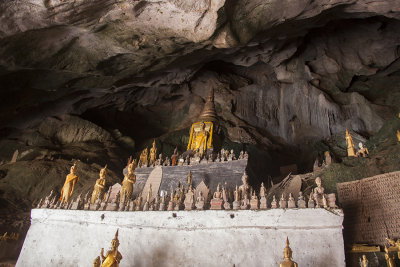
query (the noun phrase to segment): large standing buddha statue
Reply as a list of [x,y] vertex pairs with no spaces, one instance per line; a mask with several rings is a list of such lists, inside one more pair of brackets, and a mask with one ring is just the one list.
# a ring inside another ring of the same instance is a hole
[[211,89],[205,104],[202,112],[197,121],[193,123],[191,127],[190,132],[189,142],[187,148],[187,152],[192,155],[199,153],[199,156],[202,157],[211,154],[215,147],[217,141],[218,144],[218,136],[216,139],[217,124],[217,119],[214,102],[214,94],[213,89]]

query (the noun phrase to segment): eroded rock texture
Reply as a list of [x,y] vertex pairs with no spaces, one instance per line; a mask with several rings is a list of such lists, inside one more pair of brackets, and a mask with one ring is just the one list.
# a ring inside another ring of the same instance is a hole
[[[23,174],[11,177],[14,168],[22,164],[40,166],[56,161],[68,165],[72,159],[79,159],[85,167],[97,163],[89,177],[82,180],[83,186],[88,188],[97,176],[100,165],[108,164],[119,178],[129,154],[135,154],[155,138],[159,149],[169,156],[176,145],[183,152],[188,140],[188,128],[200,113],[209,89],[214,87],[216,107],[223,130],[225,148],[232,147],[238,152],[244,148],[250,151],[250,172],[256,184],[279,175],[279,166],[296,163],[301,172],[310,171],[317,156],[328,148],[338,162],[345,154],[343,133],[346,128],[351,129],[356,141],[366,141],[399,112],[400,80],[400,1],[328,0],[268,1],[200,0],[125,1],[109,0],[3,0],[0,4],[0,126],[1,130],[0,159],[7,163],[16,149],[21,153],[16,164],[7,164],[0,167],[0,192],[10,192],[9,181],[17,181]],[[48,192],[56,184],[52,182],[44,185],[29,184],[30,191],[19,191],[22,185],[15,185],[15,202],[28,192],[30,202]],[[43,179],[62,181],[67,170],[65,166],[57,175],[44,175]]]

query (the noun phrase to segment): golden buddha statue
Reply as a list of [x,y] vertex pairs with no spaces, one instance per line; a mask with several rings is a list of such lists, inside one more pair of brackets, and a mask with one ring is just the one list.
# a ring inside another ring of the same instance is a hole
[[187,148],[188,151],[192,151],[192,153],[199,153],[200,158],[207,154],[207,150],[213,148],[213,139],[214,123],[217,119],[216,114],[214,102],[214,98],[213,89],[211,89],[208,96],[207,100],[198,121],[192,124],[190,132],[189,142]]
[[64,185],[61,190],[61,195],[59,200],[62,202],[67,203],[69,200],[73,192],[75,184],[79,181],[79,177],[76,175],[77,167],[76,163],[74,163],[74,164],[70,169],[70,174],[67,175],[66,178]]
[[366,255],[362,255],[362,259],[360,260],[361,264],[362,267],[368,267],[368,261],[366,257]]
[[397,130],[397,139],[399,143],[400,141],[400,130]]
[[187,182],[188,186],[191,186],[192,184],[192,174],[190,170],[189,171],[187,177]]
[[148,150],[147,146],[141,153],[139,160],[139,167],[143,166],[147,166]]
[[156,161],[157,151],[155,140],[154,139],[152,146],[151,150],[150,148],[149,164],[150,166],[154,165]]
[[385,252],[385,257],[387,265],[387,267],[396,267],[395,260],[394,261],[394,256],[391,256],[389,251],[386,245],[385,246],[384,248]]
[[389,238],[386,238],[390,244],[391,245],[397,250],[398,254],[398,259],[400,259],[400,239],[398,239],[395,241]]
[[347,129],[346,130],[346,139],[347,151],[348,157],[355,157],[356,155],[356,154],[353,141],[351,136]]
[[128,167],[128,172],[124,177],[124,179],[122,183],[120,198],[120,201],[121,203],[124,198],[126,200],[124,201],[129,201],[131,197],[133,190],[133,185],[136,181],[136,176],[134,173],[134,171],[136,167],[136,163],[134,160]]
[[94,204],[97,199],[104,193],[104,191],[106,180],[105,180],[107,172],[107,164],[105,167],[100,170],[99,176],[100,178],[96,180],[96,181],[92,195],[90,204]]
[[289,241],[287,236],[286,243],[286,247],[285,247],[283,252],[284,256],[284,261],[280,263],[279,267],[298,267],[298,264],[295,262],[291,260],[292,256],[292,251],[290,247],[289,246]]
[[104,256],[104,251],[103,247],[101,250],[101,254],[100,255],[102,259],[102,263],[101,267],[118,267],[121,260],[122,260],[122,256],[120,252],[118,250],[119,243],[118,236],[118,229],[117,231],[114,238],[111,242],[111,248],[108,252],[107,250],[106,256]]

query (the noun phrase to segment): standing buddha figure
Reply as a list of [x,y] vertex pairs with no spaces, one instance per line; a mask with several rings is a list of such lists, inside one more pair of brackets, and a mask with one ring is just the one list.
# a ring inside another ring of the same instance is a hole
[[347,129],[346,130],[346,139],[347,151],[348,157],[355,157],[356,155],[356,154],[353,141],[351,136]]
[[387,246],[385,245],[384,249],[385,253],[385,257],[387,265],[387,267],[396,267],[395,261],[393,256],[391,256]]
[[117,231],[114,238],[111,242],[111,248],[108,252],[107,250],[106,256],[104,256],[104,250],[102,247],[101,252],[102,263],[101,267],[118,267],[121,260],[122,260],[122,256],[120,252],[118,250],[119,243],[118,236],[118,229]]
[[100,170],[99,179],[97,179],[95,184],[91,199],[91,204],[94,204],[97,199],[104,193],[104,191],[106,180],[105,180],[107,172],[107,164],[105,167]]
[[149,164],[151,166],[153,166],[155,164],[156,160],[157,150],[155,141],[154,139],[152,146],[151,150],[150,148]]
[[128,167],[128,173],[126,174],[122,183],[120,199],[120,201],[121,203],[124,198],[126,200],[124,201],[129,201],[131,197],[133,190],[133,185],[136,181],[136,175],[134,174],[135,166],[136,168],[136,163],[134,160]]
[[69,200],[73,192],[75,184],[79,181],[79,177],[76,175],[77,167],[76,163],[74,163],[74,164],[70,169],[70,174],[67,175],[66,178],[63,188],[61,190],[61,195],[59,200],[62,202],[67,203]]
[[292,256],[292,251],[290,247],[289,246],[289,241],[287,237],[286,242],[286,247],[285,247],[283,252],[284,256],[284,261],[280,263],[279,267],[298,267],[298,264],[295,262],[291,260]]
[[400,130],[397,130],[397,139],[399,143],[400,141]]

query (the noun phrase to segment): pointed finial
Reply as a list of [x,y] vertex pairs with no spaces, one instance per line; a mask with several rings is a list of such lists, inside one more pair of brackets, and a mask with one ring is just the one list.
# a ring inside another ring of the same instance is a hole
[[118,240],[118,235],[119,229],[116,230],[118,231],[116,231],[114,239]]
[[286,243],[286,247],[289,248],[289,244],[290,245],[288,237],[287,236]]

